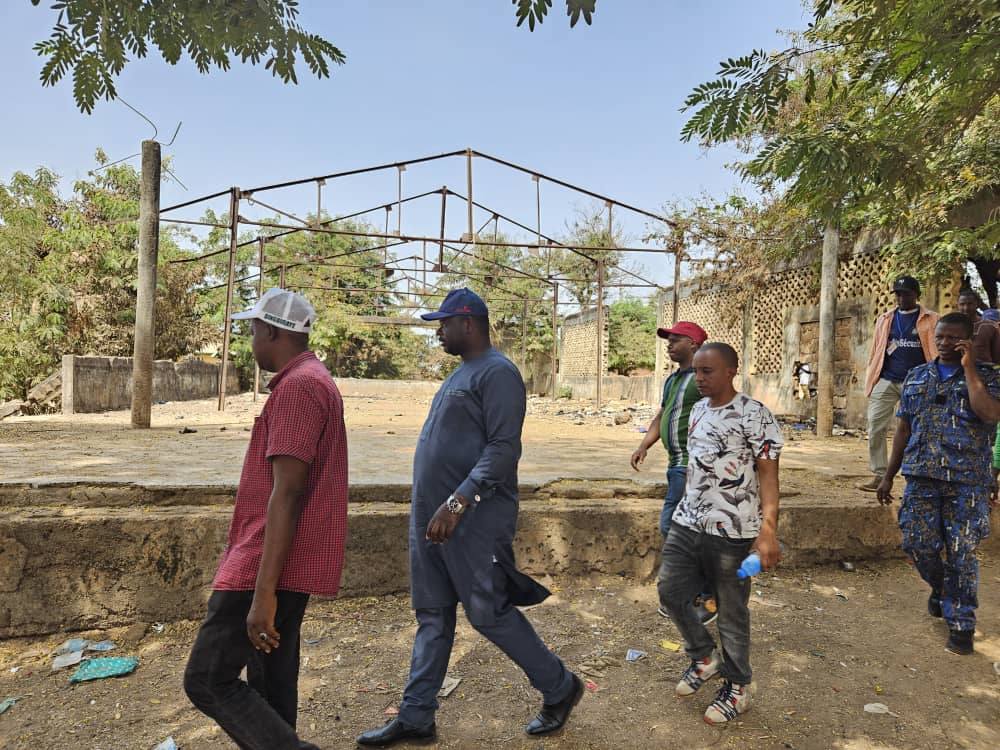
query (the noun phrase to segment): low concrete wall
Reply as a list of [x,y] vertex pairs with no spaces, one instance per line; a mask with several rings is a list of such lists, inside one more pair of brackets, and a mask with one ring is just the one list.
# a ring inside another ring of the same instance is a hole
[[[103,412],[130,408],[132,393],[132,358],[64,355],[62,362],[62,414]],[[154,362],[153,377],[153,401],[182,401],[209,398],[218,394],[220,366],[199,360],[189,359],[179,362],[160,360]],[[234,394],[240,391],[237,369],[230,365],[227,376],[227,393]]]
[[[228,526],[234,487],[143,487],[132,485],[0,485],[0,638],[201,617]],[[662,504],[663,485],[643,485],[623,481],[585,482],[564,480],[540,487],[525,487],[515,548],[520,566],[534,575],[619,574],[650,581],[657,571],[660,542],[657,521]],[[847,560],[874,560],[899,556],[899,533],[893,508],[874,505],[845,506],[816,499],[806,501],[793,495],[783,500],[779,533],[786,549],[783,565],[792,566]],[[375,596],[406,591],[409,587],[407,537],[409,487],[364,485],[352,488],[342,596]],[[997,551],[1000,543],[994,538],[983,549]]]
[[334,377],[337,385],[343,397],[376,398],[380,397],[405,395],[420,398],[432,398],[440,387],[441,381],[413,381],[370,379],[346,378]]
[[[602,399],[606,401],[611,400],[621,400],[635,403],[660,404],[660,395],[657,380],[653,375],[632,377],[616,375],[605,375],[602,384]],[[572,389],[572,399],[596,399],[596,378],[592,376],[560,376],[558,380],[559,388],[568,387]]]

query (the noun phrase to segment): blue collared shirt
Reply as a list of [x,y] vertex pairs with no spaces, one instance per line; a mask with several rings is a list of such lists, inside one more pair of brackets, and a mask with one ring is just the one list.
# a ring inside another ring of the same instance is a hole
[[[988,486],[992,483],[991,466],[991,447],[996,423],[982,421],[971,409],[964,371],[960,368],[949,377],[942,379],[936,361],[912,369],[904,382],[897,417],[908,419],[912,433],[905,449],[902,470],[904,476],[922,477],[966,484]],[[989,393],[1000,400],[1000,374],[992,367],[978,363],[977,370]]]

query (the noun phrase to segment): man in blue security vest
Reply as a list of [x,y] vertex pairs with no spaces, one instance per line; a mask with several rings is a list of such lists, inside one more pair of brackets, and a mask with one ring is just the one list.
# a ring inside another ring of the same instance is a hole
[[439,311],[421,316],[426,320],[439,320],[438,338],[447,353],[462,357],[462,364],[445,380],[434,399],[415,451],[409,541],[412,604],[418,621],[409,677],[397,717],[382,727],[365,732],[356,739],[361,746],[386,747],[400,741],[429,741],[436,737],[436,697],[446,675],[455,634],[457,602],[461,602],[470,624],[498,647],[526,673],[532,686],[543,694],[543,707],[524,730],[531,736],[547,735],[562,728],[583,694],[584,685],[542,641],[518,607],[540,603],[550,592],[515,568],[512,545],[518,513],[517,467],[521,452],[521,433],[526,407],[525,386],[517,368],[490,344],[488,309],[480,297],[466,287],[449,292]]
[[881,504],[891,503],[893,478],[900,469],[907,480],[899,513],[903,550],[911,559],[922,578],[931,588],[927,611],[933,616],[944,618],[950,630],[946,650],[961,655],[972,654],[976,618],[978,578],[977,544],[990,533],[990,498],[993,481],[991,470],[991,437],[1000,416],[1000,374],[990,366],[976,363],[972,345],[973,321],[959,312],[941,316],[934,333],[938,357],[932,362],[912,368],[904,381],[889,466],[876,492]]

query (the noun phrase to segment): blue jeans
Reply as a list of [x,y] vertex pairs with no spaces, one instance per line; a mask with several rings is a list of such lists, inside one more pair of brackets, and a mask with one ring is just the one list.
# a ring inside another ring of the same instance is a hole
[[660,517],[659,527],[662,535],[665,539],[670,529],[673,513],[685,493],[687,471],[686,466],[669,467],[666,474],[668,487]]
[[750,662],[750,616],[748,604],[752,579],[738,579],[737,571],[753,544],[754,539],[734,540],[693,530],[680,525],[673,525],[663,545],[661,566],[658,578],[659,599],[683,637],[687,656],[695,661],[708,657],[716,647],[715,640],[703,624],[693,603],[695,596],[707,587],[713,592],[718,605],[718,625],[723,661],[720,671],[723,677],[741,685],[750,683],[752,678]]
[[[687,470],[685,466],[667,468],[667,477],[668,487],[660,517],[660,528],[661,534],[665,540],[670,530],[672,517],[677,506],[685,494]],[[713,598],[711,588],[707,586],[698,595],[703,599]]]

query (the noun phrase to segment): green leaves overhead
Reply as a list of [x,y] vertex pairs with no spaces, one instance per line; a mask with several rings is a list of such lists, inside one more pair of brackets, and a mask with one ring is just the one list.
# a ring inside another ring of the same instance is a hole
[[[35,50],[45,60],[40,77],[43,86],[53,86],[72,74],[74,98],[80,110],[89,114],[99,100],[116,98],[115,80],[131,59],[145,58],[152,43],[168,63],[175,64],[186,54],[203,74],[214,68],[229,70],[231,57],[256,65],[261,63],[284,83],[298,83],[297,66],[300,59],[314,76],[322,78],[330,76],[331,64],[344,64],[345,55],[324,37],[305,31],[298,22],[298,0],[230,0],[226,2],[205,2],[201,0],[60,0],[49,7],[58,14],[50,37],[33,45]],[[35,6],[42,0],[31,0]]]
[[[552,0],[511,0],[516,7],[517,26],[521,26],[526,20],[530,31],[534,31],[536,23],[541,24],[544,20],[552,6]],[[592,24],[593,15],[596,11],[596,0],[566,0],[566,13],[570,20],[570,28],[574,27],[582,17],[588,26]]]

